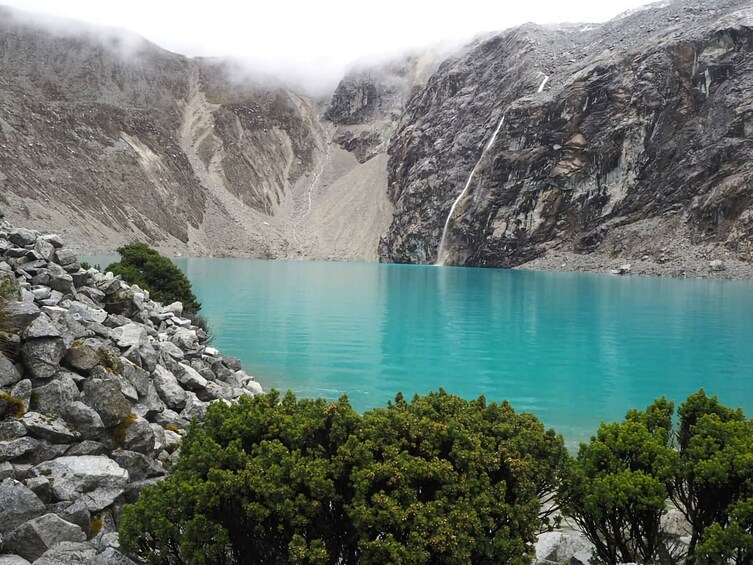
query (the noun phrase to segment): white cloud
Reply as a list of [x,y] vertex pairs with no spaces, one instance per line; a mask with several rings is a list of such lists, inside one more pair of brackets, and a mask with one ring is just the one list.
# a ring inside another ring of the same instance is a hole
[[322,77],[334,77],[356,59],[403,51],[444,40],[465,40],[478,33],[503,29],[529,21],[540,23],[604,21],[625,10],[646,4],[649,0],[569,0],[529,0],[513,2],[482,0],[443,1],[411,0],[255,0],[243,3],[237,0],[126,0],[4,0],[5,4],[16,8],[129,29],[170,50],[193,56],[230,56],[254,62],[264,70],[300,77],[303,81],[320,82]]

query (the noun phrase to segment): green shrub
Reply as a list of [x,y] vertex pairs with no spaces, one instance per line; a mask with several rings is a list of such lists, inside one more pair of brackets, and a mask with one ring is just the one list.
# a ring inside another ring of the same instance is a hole
[[586,537],[593,543],[597,557],[607,565],[632,562],[675,564],[678,557],[672,542],[661,529],[660,522],[674,480],[679,468],[679,456],[670,446],[672,426],[673,404],[663,398],[656,401],[644,412],[631,410],[622,423],[602,424],[597,433],[588,444],[582,444],[570,474],[562,485],[560,495],[564,501],[565,512],[574,518]]
[[[709,553],[713,538],[717,550],[736,551],[738,546],[720,546],[721,541],[733,542],[742,531],[750,529],[751,516],[748,512],[747,498],[753,495],[751,488],[753,479],[753,422],[745,418],[741,410],[733,410],[722,405],[715,396],[710,398],[702,390],[688,398],[678,411],[681,417],[678,435],[678,447],[682,465],[681,472],[677,475],[672,498],[692,526],[692,533],[689,550],[689,563],[693,563],[696,545],[705,537],[707,528],[716,525],[705,548]],[[750,543],[740,539],[741,544]],[[725,535],[720,534],[729,528]]]
[[193,292],[190,282],[180,269],[171,262],[168,258],[141,242],[135,242],[122,247],[117,250],[121,257],[121,261],[108,266],[106,270],[111,271],[116,275],[121,275],[124,280],[141,288],[149,291],[152,299],[167,304],[177,301],[182,302],[187,315],[191,316],[200,310],[201,306]]
[[386,408],[357,415],[344,397],[332,403],[321,400],[297,400],[290,392],[281,400],[277,393],[242,400],[232,407],[219,403],[210,406],[204,427],[193,424],[184,440],[174,473],[158,486],[146,489],[136,504],[125,508],[121,524],[121,542],[128,553],[151,563],[492,563],[529,564],[535,533],[540,529],[539,494],[558,482],[566,456],[562,439],[530,415],[517,415],[508,404],[488,404],[481,398],[471,403],[441,391],[407,402],[399,397]]

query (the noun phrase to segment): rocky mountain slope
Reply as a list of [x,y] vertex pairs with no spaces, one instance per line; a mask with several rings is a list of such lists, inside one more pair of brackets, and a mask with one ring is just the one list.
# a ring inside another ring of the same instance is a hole
[[[52,565],[72,563],[121,564],[133,563],[118,552],[117,524],[124,503],[133,502],[143,488],[163,478],[178,457],[181,439],[191,419],[203,417],[210,402],[233,402],[241,396],[262,393],[261,386],[241,370],[237,360],[223,356],[207,345],[205,332],[183,317],[180,303],[165,306],[151,301],[147,292],[92,269],[85,271],[59,237],[2,224],[0,228],[0,287],[13,295],[8,308],[21,332],[0,355],[0,563]],[[4,554],[18,555],[16,562]]]
[[[753,111],[748,94],[753,80],[753,7],[740,0],[676,0],[634,12],[602,25],[548,28],[527,25],[480,40],[465,54],[447,61],[410,100],[389,146],[389,195],[396,208],[393,222],[380,244],[381,261],[436,262],[443,228],[453,202],[469,184],[451,219],[447,236],[447,264],[510,267],[537,260],[542,267],[553,266],[546,258],[576,267],[581,256],[599,257],[596,264],[627,259],[645,263],[646,270],[695,260],[703,262],[721,255],[729,260],[749,262],[753,211],[752,160]],[[479,164],[482,149],[504,117],[497,139]],[[479,163],[471,182],[468,176]]]
[[[292,91],[274,78],[257,74],[226,60],[186,59],[124,32],[56,21],[41,23],[19,13],[0,8],[0,203],[11,221],[66,234],[73,247],[87,252],[110,251],[125,242],[142,239],[166,251],[200,255],[283,257],[312,251],[329,258],[334,252],[297,241],[297,232],[311,208],[311,193],[327,192],[316,183],[326,166],[332,182],[346,173],[328,162],[333,126],[321,118],[323,104]],[[373,208],[379,230],[369,235],[368,258],[352,251],[349,241],[340,241],[326,223],[316,227],[316,234],[339,244],[343,258],[376,259],[377,240],[391,220],[384,170],[375,189],[370,183],[373,175],[367,170],[365,194],[378,193],[384,205]]]

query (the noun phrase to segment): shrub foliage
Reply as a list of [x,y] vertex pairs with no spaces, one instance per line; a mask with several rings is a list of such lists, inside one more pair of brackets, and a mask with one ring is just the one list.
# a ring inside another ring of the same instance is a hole
[[146,489],[137,503],[124,509],[120,536],[125,550],[151,563],[529,563],[535,534],[542,527],[538,497],[558,482],[567,457],[562,439],[528,414],[516,414],[508,404],[487,404],[483,398],[469,402],[441,391],[406,402],[399,394],[394,403],[359,416],[344,397],[332,403],[321,400],[297,400],[290,392],[281,399],[276,392],[231,406],[213,404],[203,427],[193,424],[183,444],[180,459],[173,474],[157,487]]
[[116,275],[121,275],[124,280],[150,292],[151,298],[164,304],[180,301],[189,315],[194,314],[202,308],[193,291],[190,282],[180,269],[165,257],[141,241],[123,246],[117,250],[121,257],[121,261],[108,266],[106,270],[111,271]]

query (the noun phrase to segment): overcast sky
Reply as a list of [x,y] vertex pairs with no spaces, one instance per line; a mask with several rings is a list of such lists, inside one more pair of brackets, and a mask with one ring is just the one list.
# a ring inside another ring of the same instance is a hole
[[626,10],[647,4],[648,0],[457,0],[450,1],[434,0],[201,0],[0,0],[4,4],[28,11],[52,14],[99,24],[122,27],[135,32],[167,49],[193,56],[231,56],[255,62],[265,70],[288,75],[300,75],[307,80],[337,75],[354,60],[398,52],[446,40],[458,42],[482,32],[499,30],[530,21],[541,23],[604,21]]

